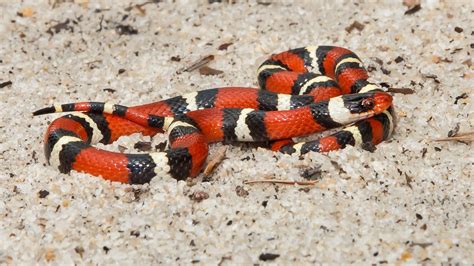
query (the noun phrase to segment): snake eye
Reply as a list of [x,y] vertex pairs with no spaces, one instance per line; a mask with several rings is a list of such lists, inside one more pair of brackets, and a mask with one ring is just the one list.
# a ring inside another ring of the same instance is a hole
[[363,99],[361,103],[364,108],[367,109],[372,109],[374,106],[374,100],[371,98],[365,98],[367,99]]

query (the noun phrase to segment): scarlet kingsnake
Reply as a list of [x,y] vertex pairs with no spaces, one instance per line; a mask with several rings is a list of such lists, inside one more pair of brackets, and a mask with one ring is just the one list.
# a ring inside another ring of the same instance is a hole
[[[130,183],[147,183],[156,175],[169,175],[179,180],[198,175],[208,155],[208,143],[219,141],[275,141],[273,149],[288,153],[325,152],[342,148],[348,145],[377,144],[389,137],[394,128],[392,97],[378,86],[367,81],[368,75],[357,55],[347,49],[333,46],[307,46],[273,55],[258,68],[258,80],[260,89],[236,87],[216,88],[195,92],[145,105],[129,107],[99,102],[84,102],[56,105],[36,111],[34,115],[58,112],[81,111],[58,118],[51,123],[46,133],[44,148],[47,161],[64,173],[74,170],[102,177],[109,180]],[[106,144],[114,142],[121,136],[136,133],[151,135],[165,131],[169,134],[169,150],[144,154],[125,154],[98,149],[90,145],[100,142]],[[317,140],[295,144],[288,139],[347,125],[335,133]]]

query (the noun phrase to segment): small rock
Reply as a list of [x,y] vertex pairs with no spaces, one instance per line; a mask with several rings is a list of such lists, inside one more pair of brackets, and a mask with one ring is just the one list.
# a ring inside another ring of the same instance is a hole
[[201,191],[197,191],[195,192],[189,196],[190,199],[197,202],[200,202],[204,200],[209,198],[209,194],[207,192]]
[[237,195],[240,197],[247,197],[249,194],[250,193],[241,186],[237,186],[235,190]]
[[401,57],[400,56],[396,56],[398,57],[394,59],[395,63],[399,63],[405,60]]
[[455,32],[460,33],[464,32],[463,31],[463,28],[459,27],[456,27],[454,28]]
[[39,198],[45,198],[50,194],[49,191],[45,190],[40,190],[38,193]]

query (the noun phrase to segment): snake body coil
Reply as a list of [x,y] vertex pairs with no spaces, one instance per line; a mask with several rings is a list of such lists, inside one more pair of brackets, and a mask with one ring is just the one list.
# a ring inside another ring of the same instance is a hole
[[[56,105],[36,111],[34,115],[58,112],[80,111],[59,118],[53,121],[46,132],[44,150],[49,163],[65,174],[73,170],[89,173],[113,181],[142,184],[148,182],[155,176],[169,175],[177,179],[197,176],[207,158],[209,142],[224,141],[274,141],[272,149],[287,153],[325,152],[342,148],[348,145],[377,144],[389,137],[394,128],[392,109],[392,97],[377,86],[367,81],[368,75],[357,55],[347,49],[333,46],[308,46],[273,55],[258,68],[258,82],[261,89],[235,87],[215,88],[192,93],[145,105],[130,107],[99,102],[84,102]],[[152,135],[164,131],[169,134],[169,150],[144,154],[126,154],[106,151],[90,146],[96,143],[112,143],[121,136],[137,133]],[[289,138],[306,135],[338,127],[344,128],[331,135],[310,142],[294,143]]]

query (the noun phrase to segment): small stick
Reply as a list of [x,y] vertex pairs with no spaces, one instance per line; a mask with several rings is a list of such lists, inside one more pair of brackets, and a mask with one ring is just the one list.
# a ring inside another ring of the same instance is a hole
[[452,137],[468,136],[473,135],[474,135],[474,132],[466,132],[464,133],[459,133]]
[[460,133],[452,137],[442,138],[435,139],[431,139],[431,141],[474,141],[474,132],[468,132],[466,133]]
[[388,88],[387,91],[393,93],[407,94],[413,94],[416,92],[412,89],[408,88]]
[[299,181],[285,180],[271,179],[267,179],[265,180],[245,180],[244,183],[245,184],[267,183],[277,184],[296,185],[310,186],[314,185],[319,181],[313,180],[315,181]]

